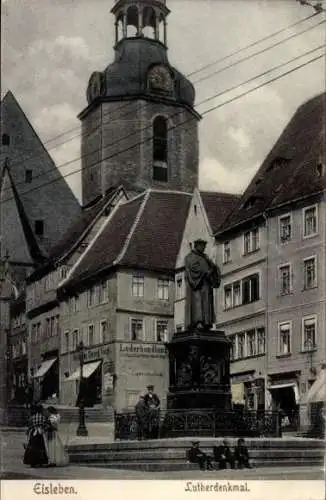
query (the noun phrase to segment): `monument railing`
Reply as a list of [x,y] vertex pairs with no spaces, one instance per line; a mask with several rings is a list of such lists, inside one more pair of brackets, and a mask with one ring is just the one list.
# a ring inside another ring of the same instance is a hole
[[122,440],[145,439],[150,437],[152,428],[158,424],[157,438],[194,436],[211,437],[281,437],[280,414],[276,411],[264,411],[260,410],[256,411],[220,410],[215,411],[211,409],[189,410],[191,409],[184,410],[166,409],[152,415],[148,415],[141,420],[137,418],[135,412],[131,411],[127,411],[119,413],[115,413],[115,440]]

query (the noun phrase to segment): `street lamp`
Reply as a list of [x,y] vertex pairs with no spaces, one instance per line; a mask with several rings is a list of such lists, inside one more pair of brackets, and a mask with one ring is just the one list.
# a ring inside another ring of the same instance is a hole
[[79,393],[78,397],[79,415],[79,425],[77,429],[77,436],[88,436],[88,431],[85,424],[85,407],[84,405],[85,389],[83,377],[84,353],[84,344],[81,340],[77,347],[77,351],[79,352],[80,370],[80,376]]
[[313,356],[315,347],[316,347],[313,341],[309,337],[309,339],[305,341],[304,346],[305,350],[306,350],[308,355],[310,359],[310,372],[314,375],[316,371],[314,367],[313,366]]

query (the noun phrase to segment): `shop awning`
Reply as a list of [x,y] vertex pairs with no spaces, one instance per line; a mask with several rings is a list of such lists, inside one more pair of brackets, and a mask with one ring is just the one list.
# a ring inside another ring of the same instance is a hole
[[232,382],[231,385],[232,402],[235,404],[243,404],[244,402],[244,383],[242,382]]
[[42,362],[41,366],[39,368],[33,376],[33,378],[39,378],[44,376],[55,362],[58,359],[56,358],[52,358]]
[[286,388],[289,387],[295,387],[296,385],[296,384],[292,382],[293,383],[286,383],[274,385],[268,387],[269,390],[280,389]]
[[316,379],[308,391],[304,394],[300,400],[300,404],[304,404],[322,402],[326,402],[326,370],[322,369],[318,375]]
[[[83,377],[85,378],[89,378],[95,371],[99,366],[101,363],[101,361],[97,361],[95,362],[85,363],[83,366]],[[71,373],[73,374],[64,380],[65,381],[70,381],[79,380],[80,378],[80,368],[78,368],[75,372]]]
[[299,392],[297,384],[294,382],[288,382],[280,384],[272,385],[268,387],[269,391],[287,388],[292,387],[294,392],[295,400],[296,404],[300,403],[299,402]]

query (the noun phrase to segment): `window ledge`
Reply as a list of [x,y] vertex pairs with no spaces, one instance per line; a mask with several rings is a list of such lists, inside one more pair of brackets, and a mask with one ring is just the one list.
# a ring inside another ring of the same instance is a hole
[[308,354],[312,353],[317,352],[318,349],[317,346],[311,349],[301,349],[300,352],[302,354]]
[[281,297],[282,297],[294,295],[294,293],[292,290],[287,293],[283,292],[278,292],[280,293],[276,296]]
[[279,243],[281,244],[279,245],[284,245],[291,242],[292,241],[294,240],[291,238],[287,238],[289,239],[280,239]]
[[319,234],[317,231],[316,233],[305,235],[304,233],[303,238],[304,239],[308,239],[313,238],[319,235]]
[[315,285],[311,287],[303,287],[301,291],[303,292],[311,290],[314,290],[318,288],[318,285]]
[[292,356],[292,355],[291,351],[290,353],[277,354],[276,357],[277,358],[287,358]]
[[250,359],[261,357],[262,357],[266,356],[266,352],[264,353],[262,353],[249,356],[241,357],[240,357],[230,360],[231,363],[234,362]]
[[243,252],[242,255],[244,257],[254,254],[260,251],[260,246],[259,248],[252,250],[248,252]]

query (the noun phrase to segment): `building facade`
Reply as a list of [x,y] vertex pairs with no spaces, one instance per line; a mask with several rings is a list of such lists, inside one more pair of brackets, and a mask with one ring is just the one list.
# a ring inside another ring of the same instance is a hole
[[[268,370],[269,386],[274,406],[278,404],[290,406],[295,411],[314,382],[325,359],[326,348],[325,343],[325,278],[325,194],[306,199],[302,202],[285,206],[269,218],[270,243],[268,257],[269,263],[268,284],[269,296],[268,319]],[[305,423],[305,407],[301,406],[301,420]]]
[[[326,94],[322,94],[303,104],[297,111],[266,158],[236,206],[216,235],[219,257],[223,270],[223,285],[220,290],[218,302],[224,311],[219,317],[219,326],[224,329],[233,341],[232,379],[236,382],[239,374],[241,385],[234,389],[233,399],[258,409],[264,403],[266,409],[280,409],[287,422],[297,427],[300,422],[304,427],[307,422],[307,401],[305,397],[323,369],[325,357],[325,268],[325,210],[324,206],[325,186],[325,134],[324,119]],[[259,395],[264,388],[265,397]]]
[[267,282],[267,267],[266,256],[267,242],[266,225],[261,221],[239,231],[224,234],[225,240],[218,245],[217,261],[222,273],[222,283],[217,293],[217,306],[218,314],[217,327],[226,332],[232,342],[231,357],[231,377],[232,399],[235,404],[241,404],[250,409],[263,409],[267,406],[265,402],[266,368],[267,364],[266,345],[266,324]]

